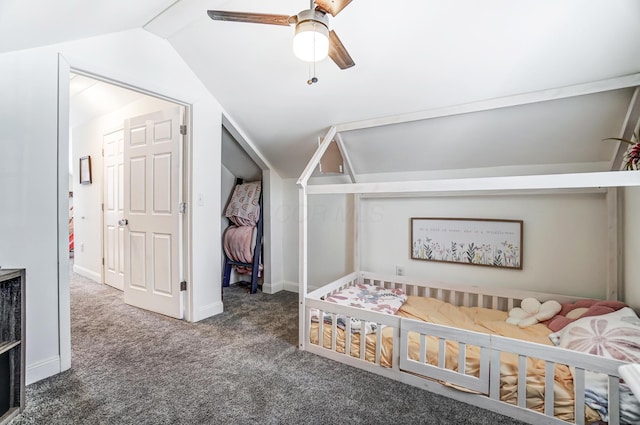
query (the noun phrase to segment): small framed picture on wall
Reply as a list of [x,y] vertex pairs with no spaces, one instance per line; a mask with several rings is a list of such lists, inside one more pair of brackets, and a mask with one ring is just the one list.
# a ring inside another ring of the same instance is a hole
[[79,158],[79,180],[80,184],[92,184],[91,165],[91,156],[84,156]]

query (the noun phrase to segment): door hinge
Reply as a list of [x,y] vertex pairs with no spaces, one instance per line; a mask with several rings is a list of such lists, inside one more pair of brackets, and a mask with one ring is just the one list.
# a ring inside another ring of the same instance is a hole
[[102,264],[104,267],[105,261],[104,256],[102,259]]
[[181,281],[180,284],[180,291],[186,291],[187,289],[187,282],[185,281]]
[[102,203],[101,206],[101,210],[104,211],[104,203]]
[[180,125],[180,134],[182,135],[186,135],[187,133],[187,125]]
[[102,157],[104,157],[104,147],[101,151]]
[[179,205],[179,213],[183,214],[186,213],[187,204],[183,202],[182,201]]

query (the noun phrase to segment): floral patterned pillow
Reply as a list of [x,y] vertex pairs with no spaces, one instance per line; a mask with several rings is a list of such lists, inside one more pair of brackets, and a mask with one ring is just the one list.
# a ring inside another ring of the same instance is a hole
[[597,316],[583,317],[568,325],[560,331],[549,336],[553,340],[557,338],[559,346],[565,348],[613,359],[636,363],[640,363],[640,319],[631,308],[626,307],[614,312]]
[[[597,316],[583,317],[569,324],[560,331],[550,335],[552,341],[556,338],[560,347],[613,359],[635,363],[640,363],[640,319],[631,308],[625,307],[614,312]],[[585,403],[600,414],[601,418],[604,422],[609,422],[608,389],[608,375],[586,371],[585,378]],[[634,395],[627,384],[620,382],[620,424],[640,424],[640,402]]]

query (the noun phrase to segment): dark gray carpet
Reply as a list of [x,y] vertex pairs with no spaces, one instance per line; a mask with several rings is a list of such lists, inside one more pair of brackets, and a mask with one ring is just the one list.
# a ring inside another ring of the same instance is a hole
[[297,294],[283,292],[273,295],[259,293],[252,295],[237,287],[225,288],[223,314],[195,324],[172,319],[125,305],[121,292],[74,275],[71,286],[72,340],[72,369],[27,387],[25,410],[12,425],[33,424],[375,424],[522,424],[517,421],[314,355],[297,349]]

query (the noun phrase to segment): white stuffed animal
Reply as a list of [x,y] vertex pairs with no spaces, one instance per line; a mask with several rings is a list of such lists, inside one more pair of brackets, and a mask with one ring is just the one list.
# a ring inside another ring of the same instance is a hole
[[559,313],[562,307],[559,302],[552,300],[547,301],[541,304],[536,298],[526,298],[521,301],[521,306],[514,308],[509,312],[509,316],[506,320],[508,323],[516,325],[522,328],[530,326],[542,321],[550,319],[558,313]]

